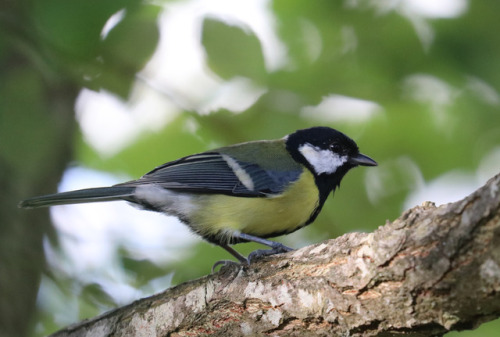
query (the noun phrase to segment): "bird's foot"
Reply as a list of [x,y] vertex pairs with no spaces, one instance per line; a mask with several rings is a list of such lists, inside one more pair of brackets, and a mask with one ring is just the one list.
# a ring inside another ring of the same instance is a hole
[[227,266],[237,266],[239,267],[243,265],[249,265],[248,260],[245,262],[237,262],[230,260],[220,260],[216,262],[215,262],[211,270],[212,273],[215,273],[217,267],[221,266],[221,269]]
[[247,259],[249,263],[257,259],[259,259],[263,257],[270,256],[275,254],[279,254],[288,252],[293,251],[293,249],[284,245],[277,243],[276,244],[272,249],[262,249],[256,250],[250,253]]
[[237,258],[239,262],[237,262],[230,260],[221,260],[216,262],[212,267],[212,273],[214,273],[217,267],[221,266],[221,268],[228,266],[239,266],[237,267],[247,266],[253,261],[264,257],[288,252],[295,250],[282,244],[277,242],[271,241],[250,235],[239,233],[240,237],[245,240],[255,242],[269,246],[272,249],[262,249],[256,250],[250,253],[247,258],[242,255],[236,251],[230,246],[226,244],[220,244],[221,247],[225,249],[235,257]]

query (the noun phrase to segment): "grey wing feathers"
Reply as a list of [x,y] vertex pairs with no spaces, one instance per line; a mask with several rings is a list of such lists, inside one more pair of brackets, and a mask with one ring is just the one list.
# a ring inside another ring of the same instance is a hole
[[[20,202],[19,207],[27,208],[44,207],[56,205],[119,200],[137,202],[134,196],[135,188],[141,185],[153,184],[166,189],[198,193],[210,193],[231,195],[243,197],[262,197],[279,193],[285,190],[288,185],[298,179],[302,171],[295,166],[292,170],[264,169],[259,164],[236,160],[231,156],[215,152],[207,152],[190,156],[170,162],[158,167],[145,175],[140,179],[108,187],[86,189],[53,194],[31,198]],[[231,165],[227,162],[229,158]]]
[[[174,189],[193,192],[226,194],[238,196],[253,197],[265,196],[283,191],[288,184],[298,179],[301,171],[284,172],[265,170],[256,164],[239,161],[232,159],[241,170],[238,175],[235,171],[235,167],[229,165],[223,154],[215,152],[206,152],[199,154],[185,157],[158,167],[137,180],[122,184],[117,186],[135,186],[152,183],[167,189]],[[242,181],[242,174],[251,178],[251,187],[247,181]]]

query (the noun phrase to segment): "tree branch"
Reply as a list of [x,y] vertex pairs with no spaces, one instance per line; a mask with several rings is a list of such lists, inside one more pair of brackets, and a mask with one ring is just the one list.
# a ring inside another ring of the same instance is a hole
[[469,329],[500,316],[500,173],[478,190],[463,200],[438,207],[429,202],[407,211],[398,219],[381,227],[372,233],[349,233],[341,237],[285,254],[261,260],[247,267],[225,267],[218,273],[179,285],[155,296],[143,299],[90,320],[82,322],[58,332],[53,336],[196,336],[200,335],[231,336],[249,335],[296,336],[322,335],[327,336],[388,336],[405,334],[411,336],[441,335],[450,330]]

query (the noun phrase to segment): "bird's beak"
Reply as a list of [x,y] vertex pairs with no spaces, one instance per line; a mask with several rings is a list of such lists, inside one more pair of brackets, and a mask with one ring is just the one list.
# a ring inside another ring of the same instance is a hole
[[354,165],[367,166],[376,166],[378,165],[376,161],[365,155],[361,154],[358,154],[349,158],[349,162]]

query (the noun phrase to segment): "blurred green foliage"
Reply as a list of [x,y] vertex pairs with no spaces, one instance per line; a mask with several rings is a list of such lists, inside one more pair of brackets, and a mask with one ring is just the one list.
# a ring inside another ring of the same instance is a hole
[[263,55],[259,39],[254,34],[245,32],[241,27],[228,25],[216,19],[205,19],[203,23],[202,32],[202,43],[207,54],[207,63],[216,74],[222,78],[228,80],[236,76],[240,76],[249,78],[259,84],[265,84],[266,78],[266,73]]
[[[278,138],[296,129],[325,124],[341,130],[356,140],[362,151],[380,163],[377,173],[368,173],[362,167],[348,174],[333,199],[329,199],[317,220],[313,225],[281,241],[305,244],[331,238],[353,230],[370,231],[399,216],[406,198],[424,181],[429,182],[449,172],[476,173],[483,159],[500,147],[500,61],[500,41],[496,36],[499,25],[496,13],[500,2],[468,1],[469,7],[462,15],[450,18],[411,17],[399,7],[382,9],[367,1],[328,1],[273,0],[269,2],[269,10],[275,21],[275,30],[286,51],[286,66],[273,69],[267,64],[260,38],[246,23],[228,22],[214,15],[202,19],[199,42],[205,53],[207,67],[224,82],[243,76],[266,91],[245,112],[237,113],[223,109],[206,114],[185,109],[159,131],[144,133],[137,141],[113,156],[104,158],[79,136],[75,141],[76,161],[87,167],[138,177],[163,162],[218,146],[249,140]],[[157,22],[161,7],[130,0],[114,1],[75,1],[52,0],[31,3],[30,14],[35,19],[25,32],[40,45],[45,61],[71,77],[81,86],[96,90],[105,89],[125,99],[129,98],[137,75],[155,50],[159,37]],[[138,276],[134,285],[138,287],[163,274],[174,272],[173,282],[177,283],[207,274],[213,262],[228,257],[223,250],[201,243],[193,248],[189,257],[172,265],[161,266],[136,258],[129,252],[122,250],[123,269]],[[342,111],[332,111],[331,116],[321,117],[306,113],[305,107],[316,106],[328,95],[340,95],[375,102],[380,109],[366,120],[358,121],[342,117]],[[114,305],[104,289],[94,284],[80,286],[80,306],[86,318]],[[477,331],[451,334],[447,336],[496,336],[500,325],[498,321],[481,326]],[[102,28],[111,15],[123,9],[125,17],[105,37],[101,36]],[[40,310],[40,335],[60,327],[52,321],[53,314]],[[53,280],[62,289],[61,296],[76,296],[67,289],[72,287],[71,280]],[[29,74],[19,74],[17,88],[30,88]],[[46,127],[34,108],[25,111],[32,121]],[[0,124],[16,125],[11,116],[2,113]],[[37,134],[25,135],[23,145],[37,142]],[[368,179],[375,179],[378,187],[371,199],[367,191],[374,186]],[[257,247],[249,244],[237,248],[244,254]],[[195,133],[189,126],[196,125]]]

